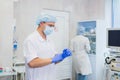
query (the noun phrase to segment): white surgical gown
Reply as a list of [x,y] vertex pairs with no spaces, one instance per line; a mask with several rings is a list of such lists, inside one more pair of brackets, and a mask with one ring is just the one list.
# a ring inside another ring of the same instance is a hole
[[71,40],[71,48],[73,52],[73,63],[75,70],[77,73],[81,73],[83,75],[88,75],[92,73],[91,66],[88,54],[86,53],[89,52],[90,48],[90,44],[88,38],[81,35],[79,35],[77,36]]
[[44,58],[52,58],[56,53],[55,49],[54,51],[54,47],[53,44],[48,40],[44,40],[40,35],[37,30],[36,32],[35,30],[35,33],[34,31],[31,35],[30,34],[24,42],[24,46],[23,44],[24,50],[24,54],[26,65],[26,80],[55,80],[55,66],[54,64],[50,64],[46,66],[35,68],[30,68],[28,65],[28,63],[32,60],[37,57]]

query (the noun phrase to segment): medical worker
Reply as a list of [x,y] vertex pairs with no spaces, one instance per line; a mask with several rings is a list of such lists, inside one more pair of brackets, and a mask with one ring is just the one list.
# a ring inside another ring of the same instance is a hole
[[43,15],[39,17],[36,23],[37,23],[38,27],[37,26],[37,30],[36,30],[25,39],[24,44],[24,54],[26,66],[26,80],[55,80],[56,76],[55,75],[55,64],[61,62],[59,61],[63,61],[66,57],[71,56],[71,53],[69,49],[65,49],[61,52],[63,53],[57,53],[55,50],[55,48],[52,42],[47,38],[48,36],[48,35],[52,34],[52,33],[54,30],[55,26],[56,18],[50,15]]
[[90,44],[88,38],[84,36],[83,35],[85,31],[85,28],[84,27],[80,27],[79,30],[79,34],[71,40],[71,49],[73,52],[73,66],[77,75],[76,76],[76,80],[87,80],[86,76],[92,73],[90,61],[87,53],[89,53],[90,49]]

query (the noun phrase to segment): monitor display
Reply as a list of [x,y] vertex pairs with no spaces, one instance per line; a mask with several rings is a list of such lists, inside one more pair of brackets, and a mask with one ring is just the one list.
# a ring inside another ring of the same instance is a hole
[[108,47],[120,47],[120,29],[112,29],[114,30],[110,29],[108,31],[108,36],[107,34],[108,40],[108,44],[107,42]]

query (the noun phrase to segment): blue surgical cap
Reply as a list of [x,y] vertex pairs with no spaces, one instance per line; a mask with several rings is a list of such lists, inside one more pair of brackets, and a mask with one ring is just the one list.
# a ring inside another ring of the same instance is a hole
[[56,22],[56,17],[55,17],[51,15],[46,14],[44,15],[39,16],[36,22],[37,26],[38,25],[42,22]]
[[78,29],[78,35],[83,35],[85,32],[85,28],[82,26],[81,25]]

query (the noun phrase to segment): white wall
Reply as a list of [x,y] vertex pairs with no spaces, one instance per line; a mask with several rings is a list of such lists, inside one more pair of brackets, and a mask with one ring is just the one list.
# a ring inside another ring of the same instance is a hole
[[13,17],[13,1],[11,0],[0,0],[0,67],[8,67],[12,65],[12,31]]
[[[13,54],[12,49],[12,34],[13,36],[12,31],[13,17],[13,1],[11,0],[0,0],[0,67],[11,67],[12,65],[12,52]],[[0,77],[0,80],[7,80],[11,77]]]
[[98,25],[97,30],[97,37],[96,35],[97,39],[97,44],[96,48],[97,52],[96,57],[96,80],[104,80],[104,76],[105,78],[104,73],[104,62],[105,60],[104,53],[109,51],[108,50],[106,47],[106,37],[107,39],[106,32],[106,28],[112,27],[111,26],[111,0],[105,0],[105,18],[101,21],[100,22]]
[[120,0],[113,0],[113,27],[118,27],[119,29],[120,25],[120,15],[119,17],[120,13],[120,7],[119,9],[120,5]]

